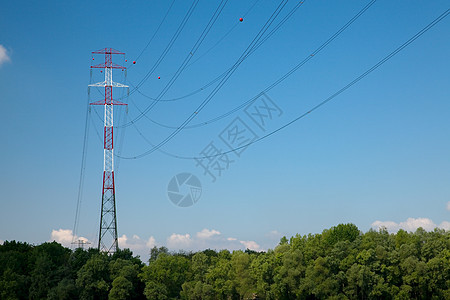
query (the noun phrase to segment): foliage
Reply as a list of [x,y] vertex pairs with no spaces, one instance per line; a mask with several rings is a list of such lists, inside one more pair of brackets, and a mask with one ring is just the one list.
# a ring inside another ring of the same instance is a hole
[[0,245],[0,299],[306,299],[450,299],[450,232],[440,229],[428,232],[420,228],[413,233],[400,230],[392,235],[385,230],[362,232],[353,224],[340,224],[319,234],[297,235],[289,239],[283,237],[276,248],[267,252],[215,250],[208,249],[194,253],[186,252],[170,252],[166,247],[152,248],[147,266],[128,249],[120,250],[110,257],[93,249],[77,249],[73,251],[53,242],[36,246],[14,241],[7,241]]

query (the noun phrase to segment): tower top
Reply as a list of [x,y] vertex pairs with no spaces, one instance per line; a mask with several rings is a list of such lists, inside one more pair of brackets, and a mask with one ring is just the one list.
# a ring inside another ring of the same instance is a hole
[[93,51],[92,54],[119,54],[124,55],[125,53],[119,51],[112,48],[105,48],[95,51]]
[[112,54],[118,54],[125,55],[125,53],[119,51],[112,48],[105,48],[95,51],[93,51],[92,54],[104,54],[105,56],[105,61],[106,62],[91,66],[91,68],[104,68],[121,69],[125,71],[126,67],[118,65],[112,62]]

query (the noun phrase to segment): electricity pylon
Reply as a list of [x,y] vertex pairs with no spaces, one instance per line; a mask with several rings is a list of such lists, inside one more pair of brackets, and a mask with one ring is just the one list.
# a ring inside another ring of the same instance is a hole
[[113,82],[112,77],[113,73],[113,69],[126,69],[125,67],[118,65],[112,62],[112,54],[126,55],[126,54],[108,47],[100,50],[92,52],[92,54],[103,54],[105,58],[105,62],[90,67],[93,68],[103,69],[105,77],[105,81],[88,85],[95,87],[104,87],[105,99],[90,103],[92,105],[104,105],[104,153],[103,176],[102,199],[99,234],[98,249],[109,254],[116,252],[118,248],[117,219],[116,214],[114,171],[113,115],[113,111],[114,105],[128,105],[119,101],[113,99],[113,88],[123,88],[128,86],[119,83]]

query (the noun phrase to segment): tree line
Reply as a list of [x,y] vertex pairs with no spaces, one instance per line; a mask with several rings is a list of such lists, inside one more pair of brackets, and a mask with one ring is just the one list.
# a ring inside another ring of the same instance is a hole
[[208,249],[196,252],[170,252],[164,247],[151,248],[149,261],[146,265],[128,249],[120,250],[111,256],[94,249],[68,249],[53,241],[37,245],[13,241],[7,241],[0,245],[0,299],[450,299],[450,232],[440,229],[428,232],[420,228],[413,232],[400,231],[390,234],[385,230],[362,232],[353,224],[340,224],[319,234],[297,235],[288,239],[284,236],[275,248],[266,252],[215,250]]

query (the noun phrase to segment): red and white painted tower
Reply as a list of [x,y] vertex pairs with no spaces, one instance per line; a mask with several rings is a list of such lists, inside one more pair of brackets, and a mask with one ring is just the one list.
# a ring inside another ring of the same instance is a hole
[[115,189],[114,174],[114,145],[113,140],[114,132],[113,127],[114,105],[128,105],[119,101],[113,99],[113,88],[122,88],[127,86],[119,83],[113,82],[112,77],[113,73],[113,69],[119,69],[123,70],[126,68],[112,62],[112,54],[126,55],[126,54],[110,48],[106,48],[92,52],[92,54],[103,54],[105,58],[105,62],[90,67],[103,69],[105,77],[104,81],[89,85],[96,87],[104,87],[105,99],[91,103],[91,105],[104,105],[104,164],[103,177],[102,200],[98,248],[101,252],[114,253],[118,248],[117,220],[116,215]]

